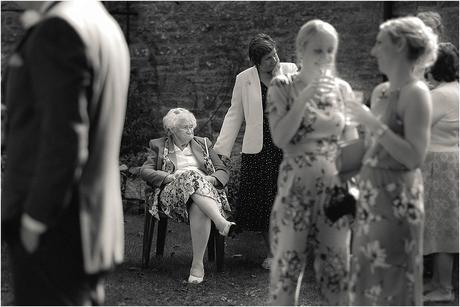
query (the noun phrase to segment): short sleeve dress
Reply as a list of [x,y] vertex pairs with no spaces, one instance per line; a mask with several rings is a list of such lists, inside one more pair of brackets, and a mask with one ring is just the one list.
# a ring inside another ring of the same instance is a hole
[[[270,232],[272,252],[274,256],[271,269],[270,286],[270,303],[277,305],[292,305],[296,304],[295,291],[306,262],[308,251],[312,249],[315,255],[315,271],[322,298],[327,305],[347,305],[347,286],[350,234],[349,219],[346,215],[333,223],[324,215],[324,208],[328,204],[333,186],[340,185],[335,161],[338,153],[338,142],[341,138],[345,128],[345,119],[343,111],[343,92],[347,89],[352,90],[345,81],[337,79],[337,86],[331,99],[313,99],[306,102],[307,106],[300,124],[290,142],[283,149],[283,158],[278,179],[278,190],[271,216]],[[284,85],[271,85],[268,94],[269,118],[272,125],[285,118],[299,93],[307,86],[297,74],[288,75],[288,83]]]

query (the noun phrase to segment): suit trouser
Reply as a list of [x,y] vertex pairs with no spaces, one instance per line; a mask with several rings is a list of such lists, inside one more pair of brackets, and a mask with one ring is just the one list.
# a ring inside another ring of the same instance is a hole
[[12,270],[16,305],[102,305],[104,299],[102,282],[104,278],[102,274],[89,275],[84,272],[78,212],[78,204],[73,203],[59,220],[56,226],[51,228],[40,237],[40,243],[38,249],[32,253],[28,253],[24,248],[17,233],[9,241],[10,258],[12,263]]

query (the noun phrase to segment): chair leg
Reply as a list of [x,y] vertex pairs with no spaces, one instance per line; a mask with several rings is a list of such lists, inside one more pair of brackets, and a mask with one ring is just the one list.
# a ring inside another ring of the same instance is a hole
[[160,220],[158,224],[158,230],[156,248],[156,255],[159,256],[163,256],[165,243],[166,236],[167,230],[168,218],[164,216],[160,216]]
[[207,247],[208,251],[208,260],[211,262],[215,261],[215,224],[211,222],[211,225],[210,234]]
[[153,216],[149,213],[147,209],[145,211],[144,225],[143,242],[142,261],[142,265],[145,269],[149,265],[151,246],[152,242],[153,232],[155,224],[155,220]]
[[221,235],[220,235],[216,230],[214,234],[215,242],[216,260],[216,264],[217,272],[222,272],[223,270],[224,264],[225,244],[225,237]]

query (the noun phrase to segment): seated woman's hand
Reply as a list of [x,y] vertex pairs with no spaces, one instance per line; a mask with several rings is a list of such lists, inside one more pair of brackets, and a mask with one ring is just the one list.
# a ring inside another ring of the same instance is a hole
[[205,179],[209,182],[214,186],[218,185],[217,184],[217,179],[213,176],[205,176]]
[[175,176],[172,174],[170,174],[166,176],[163,182],[164,184],[168,184],[173,181],[175,180]]
[[218,156],[223,163],[224,163],[225,167],[230,168],[231,166],[231,159],[229,157],[222,155],[219,154]]

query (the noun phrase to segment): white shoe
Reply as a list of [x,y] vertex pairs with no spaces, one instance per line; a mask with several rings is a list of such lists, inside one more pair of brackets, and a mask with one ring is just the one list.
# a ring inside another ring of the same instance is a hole
[[232,226],[236,225],[237,224],[233,222],[229,222],[224,228],[222,231],[219,231],[219,234],[223,236],[227,236],[233,232]]
[[188,279],[188,283],[193,284],[199,284],[203,282],[204,276],[204,275],[201,277],[197,277],[193,275],[190,274]]
[[440,288],[441,289],[436,289],[430,292],[426,293],[423,297],[423,301],[426,302],[438,303],[445,302],[451,302],[455,300],[455,296],[452,290],[448,289]]
[[265,258],[261,265],[263,269],[270,270],[273,260],[273,257],[268,257],[266,258]]

